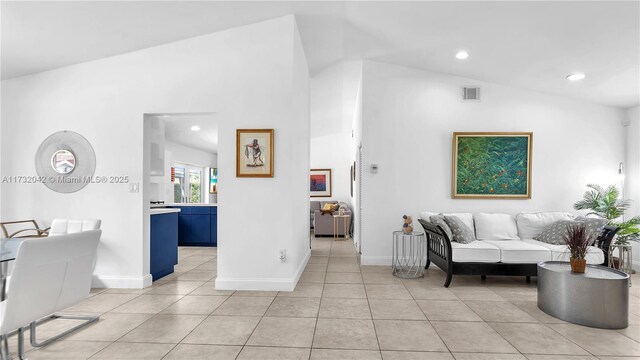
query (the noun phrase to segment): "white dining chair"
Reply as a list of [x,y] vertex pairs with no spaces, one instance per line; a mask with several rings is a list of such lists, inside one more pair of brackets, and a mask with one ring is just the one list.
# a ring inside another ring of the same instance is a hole
[[[55,313],[78,303],[87,298],[90,292],[94,260],[102,230],[90,230],[77,233],[42,238],[28,239],[21,244],[18,250],[6,299],[0,303],[0,335],[5,336],[17,331],[18,335],[18,359],[24,359],[24,328],[30,325],[32,346],[39,347],[44,346],[99,319],[97,316],[59,316]],[[38,343],[36,336],[37,325],[55,318],[83,320],[80,324],[60,334]]]
[[101,224],[101,220],[99,219],[75,220],[77,219],[54,219],[48,232],[48,236],[54,236],[73,233],[81,232],[83,231],[100,229]]
[[[46,236],[55,236],[91,230],[96,230],[101,228],[101,219],[87,219],[83,220],[69,219],[54,219],[52,222],[51,227],[47,228],[45,232]],[[7,272],[10,278],[13,271],[14,264],[10,262],[7,268]],[[33,236],[25,236],[29,238]]]

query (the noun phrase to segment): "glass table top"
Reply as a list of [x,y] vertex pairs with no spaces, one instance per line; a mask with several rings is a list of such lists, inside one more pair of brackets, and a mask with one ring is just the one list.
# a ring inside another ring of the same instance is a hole
[[14,239],[0,239],[0,262],[4,262],[14,260],[16,257],[17,252],[20,245],[25,239],[21,238]]

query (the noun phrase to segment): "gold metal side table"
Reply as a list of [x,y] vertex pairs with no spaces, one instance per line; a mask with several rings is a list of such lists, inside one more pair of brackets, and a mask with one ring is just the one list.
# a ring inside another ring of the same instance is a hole
[[339,239],[340,239],[338,230],[339,228],[339,223],[341,218],[343,222],[343,226],[344,238],[340,240],[346,240],[349,239],[348,226],[348,220],[350,217],[350,215],[333,215],[333,229],[334,239],[338,240]]

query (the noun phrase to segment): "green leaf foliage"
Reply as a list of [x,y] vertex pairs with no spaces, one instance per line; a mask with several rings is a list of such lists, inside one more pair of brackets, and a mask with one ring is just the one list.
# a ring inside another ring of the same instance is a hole
[[597,184],[587,184],[588,189],[584,194],[582,200],[577,201],[574,205],[574,209],[579,210],[589,210],[589,215],[596,215],[608,220],[608,224],[612,226],[616,226],[620,228],[617,234],[618,238],[624,239],[636,237],[640,236],[640,216],[636,216],[626,221],[615,221],[622,217],[629,208],[631,204],[631,200],[627,199],[621,199],[619,191],[613,184],[605,188]]

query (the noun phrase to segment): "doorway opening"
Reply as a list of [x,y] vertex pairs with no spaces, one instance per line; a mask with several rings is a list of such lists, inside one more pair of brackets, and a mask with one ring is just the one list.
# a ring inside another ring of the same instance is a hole
[[[215,113],[155,113],[144,115],[144,137],[142,199],[143,203],[144,273],[152,275],[154,281],[173,272],[181,252],[190,251],[187,247],[212,248],[213,253],[217,253],[218,141],[218,123]],[[171,233],[171,239],[167,239],[167,233]]]

